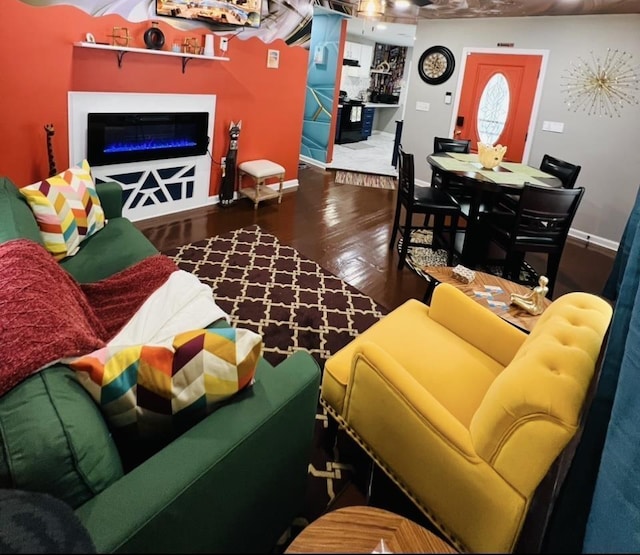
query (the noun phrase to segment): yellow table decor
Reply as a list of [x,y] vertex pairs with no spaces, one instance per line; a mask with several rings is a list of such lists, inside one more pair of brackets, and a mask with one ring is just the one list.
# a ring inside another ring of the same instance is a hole
[[484,169],[492,169],[500,165],[508,146],[497,145],[493,146],[478,142],[478,158]]

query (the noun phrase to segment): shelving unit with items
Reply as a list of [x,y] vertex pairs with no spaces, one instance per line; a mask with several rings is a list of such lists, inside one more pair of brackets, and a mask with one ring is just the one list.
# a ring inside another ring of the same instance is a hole
[[370,77],[369,96],[371,102],[377,102],[395,104],[399,102],[402,81],[408,48],[401,46],[376,43],[374,49]]

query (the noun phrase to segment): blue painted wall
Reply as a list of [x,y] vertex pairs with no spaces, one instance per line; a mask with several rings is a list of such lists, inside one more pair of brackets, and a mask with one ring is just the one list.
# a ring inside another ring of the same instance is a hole
[[[323,163],[327,163],[327,153],[329,145],[334,142],[330,136],[331,122],[339,60],[338,55],[340,43],[343,15],[334,15],[315,11],[313,18],[308,63],[307,85],[304,114],[302,137],[301,154]],[[316,60],[316,53],[319,53],[321,60]]]

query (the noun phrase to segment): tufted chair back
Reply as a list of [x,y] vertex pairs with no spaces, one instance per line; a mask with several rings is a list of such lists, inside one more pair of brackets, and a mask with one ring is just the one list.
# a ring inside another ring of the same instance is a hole
[[[599,354],[603,335],[609,320],[597,307],[603,303],[601,299],[578,293],[572,293],[561,297],[547,309],[510,363],[491,384],[471,421],[470,430],[472,440],[479,456],[490,463],[496,471],[526,497],[530,497],[548,470],[551,462],[557,457],[578,429],[581,412]],[[541,448],[548,455],[541,458]]]

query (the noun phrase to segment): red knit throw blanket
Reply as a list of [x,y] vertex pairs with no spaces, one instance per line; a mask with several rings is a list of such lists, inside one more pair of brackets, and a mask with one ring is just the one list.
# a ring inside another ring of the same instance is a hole
[[40,244],[24,239],[18,239],[0,244],[0,395],[4,394],[27,377],[62,358],[79,356],[103,347],[130,319],[153,291],[160,287],[177,268],[174,262],[163,254],[152,256],[109,278],[92,284],[78,284]]

